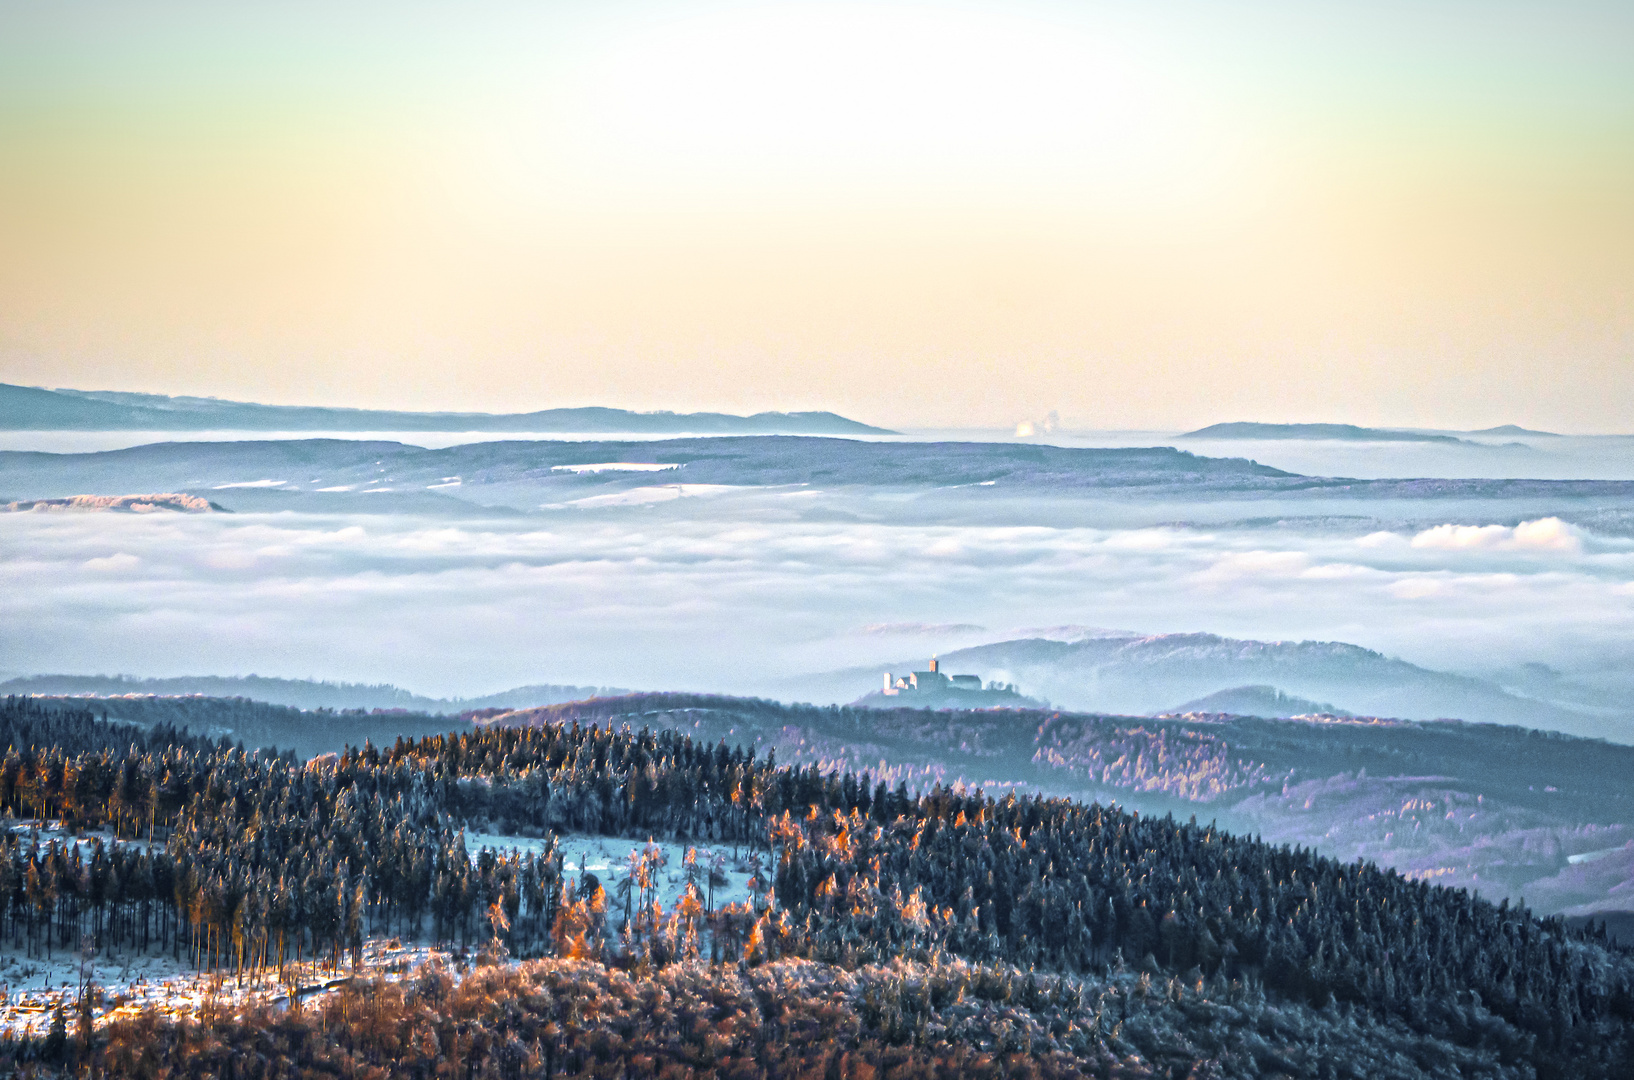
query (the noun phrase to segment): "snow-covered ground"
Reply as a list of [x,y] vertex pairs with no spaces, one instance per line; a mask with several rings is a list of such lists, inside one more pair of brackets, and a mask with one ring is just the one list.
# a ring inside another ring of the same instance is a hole
[[[313,961],[286,964],[282,982],[274,969],[257,978],[196,971],[185,959],[174,961],[169,951],[123,952],[110,950],[87,961],[87,970],[100,998],[95,1012],[98,1022],[132,1016],[152,1006],[169,1015],[197,1015],[208,1008],[234,1009],[253,1000],[286,1001],[290,987],[298,988],[304,998],[352,977],[349,965],[338,969]],[[82,961],[76,952],[55,950],[50,958],[29,958],[9,948],[0,953],[0,1030],[10,1036],[47,1034],[56,1005],[65,1005],[72,1030]],[[381,936],[366,940],[362,968],[372,975],[397,978],[436,958],[453,963],[452,951]]]
[[[753,856],[747,846],[726,844],[700,845],[577,834],[558,834],[557,843],[564,860],[563,873],[575,881],[585,873],[594,875],[612,899],[618,882],[629,876],[632,862],[651,847],[659,855],[655,881],[658,900],[667,910],[681,898],[688,880],[685,863],[687,850],[695,850],[700,892],[708,899],[707,869],[713,859],[727,883],[716,884],[713,899],[716,906],[749,900],[753,892],[750,881],[754,874]],[[542,854],[548,845],[546,840],[467,832],[465,841],[473,859],[483,847],[497,851]],[[759,863],[769,871],[769,864],[762,852]]]
[[[185,946],[178,961],[169,950],[104,949],[85,959],[74,948],[31,957],[8,939],[0,942],[0,1033],[45,1035],[57,1004],[66,1006],[70,1030],[75,1022],[74,1004],[83,971],[99,991],[98,1023],[153,1007],[171,1015],[195,1015],[211,1009],[235,1009],[254,999],[285,1000],[291,984],[305,992],[320,989],[352,976],[349,965],[336,970],[318,961],[287,965],[282,982],[274,969],[257,980],[197,971],[189,964]],[[562,833],[556,840],[564,858],[564,873],[573,881],[592,873],[609,893],[609,907],[617,907],[616,887],[644,851],[656,857],[654,878],[658,901],[668,910],[681,898],[687,884],[686,855],[691,845]],[[708,869],[712,862],[727,881],[714,888],[715,906],[750,900],[755,865],[747,846],[695,846],[699,889],[708,898]],[[457,970],[465,965],[452,949],[380,935],[365,940],[362,969],[391,979],[437,958]],[[12,830],[45,844],[53,841],[74,847],[82,859],[89,859],[96,843],[145,846],[145,842],[115,839],[109,831],[72,833],[55,822],[17,821]],[[468,832],[465,840],[473,861],[482,849],[543,854],[546,840]]]
[[37,843],[42,849],[54,841],[63,847],[72,849],[82,862],[89,862],[98,842],[111,849],[116,843],[128,852],[150,850],[146,840],[117,839],[111,829],[85,830],[75,831],[64,828],[60,821],[43,821],[36,819],[12,819],[9,828],[25,847],[31,842]]

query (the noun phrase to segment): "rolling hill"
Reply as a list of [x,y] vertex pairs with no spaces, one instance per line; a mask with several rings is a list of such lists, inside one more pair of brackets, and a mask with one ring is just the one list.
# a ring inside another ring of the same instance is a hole
[[1402,430],[1362,427],[1350,424],[1229,422],[1211,425],[1179,436],[1188,439],[1230,439],[1253,440],[1298,439],[1385,442],[1418,442],[1456,444],[1468,442],[1453,436]]
[[[1584,713],[1547,701],[1517,695],[1482,679],[1428,669],[1344,642],[1239,640],[1201,632],[1144,636],[1106,636],[1073,641],[1033,638],[1003,641],[941,654],[946,669],[979,675],[984,681],[1008,682],[1065,708],[1131,715],[1175,711],[1175,702],[1195,702],[1209,695],[1246,686],[1266,686],[1279,693],[1365,715],[1431,720],[1450,717],[1473,721],[1584,731],[1594,726]],[[789,680],[779,688],[783,697],[821,702],[850,701],[880,679],[877,671],[910,669],[912,661],[900,661]]]
[[640,413],[610,408],[564,408],[512,414],[460,412],[421,412],[268,405],[195,397],[176,397],[139,393],[47,389],[0,384],[0,430],[292,431],[377,431],[680,434],[887,434],[885,430],[827,412],[761,413],[746,417],[715,413]]
[[178,697],[239,698],[302,710],[401,710],[438,715],[451,715],[484,708],[518,708],[572,701],[593,696],[628,692],[617,688],[547,684],[525,686],[474,698],[431,698],[392,685],[303,680],[258,676],[185,676],[147,679],[131,676],[44,674],[16,677],[0,682],[0,694],[87,698]]

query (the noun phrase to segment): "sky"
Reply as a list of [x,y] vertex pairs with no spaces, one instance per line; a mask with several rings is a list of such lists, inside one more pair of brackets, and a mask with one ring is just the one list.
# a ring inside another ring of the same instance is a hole
[[889,427],[1005,427],[1055,411],[1069,428],[1176,430],[1224,420],[1320,421],[1467,428],[1510,422],[1568,432],[1626,431],[1634,394],[1634,6],[1611,2],[1322,2],[898,3],[615,0],[518,3],[0,1],[0,382],[376,407],[505,411],[590,404],[645,409],[829,409]]

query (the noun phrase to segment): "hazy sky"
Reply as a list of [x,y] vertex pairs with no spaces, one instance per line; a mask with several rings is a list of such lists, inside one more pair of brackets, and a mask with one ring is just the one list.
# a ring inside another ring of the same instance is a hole
[[858,2],[187,3],[0,0],[0,381],[375,406],[504,410],[585,404],[684,409],[829,408],[885,425],[1009,425],[1056,410],[1074,427],[1184,427],[1226,419],[1319,420],[1472,427],[1508,421],[1573,431],[1627,430],[1634,388],[1634,5],[1623,2],[862,3]]

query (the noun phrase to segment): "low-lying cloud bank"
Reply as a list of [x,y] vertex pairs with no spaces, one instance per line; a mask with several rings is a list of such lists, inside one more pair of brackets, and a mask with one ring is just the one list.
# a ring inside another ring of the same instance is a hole
[[[1581,530],[1555,517],[1524,521],[1513,527],[1498,525],[1479,526],[1444,524],[1420,532],[1409,541],[1412,548],[1454,551],[1536,552],[1557,552],[1580,553],[1583,545]],[[1387,544],[1386,538],[1395,539],[1391,533],[1371,535]]]
[[1634,627],[1634,543],[1545,517],[1513,525],[1446,525],[1405,533],[1350,533],[1295,526],[1104,528],[1015,525],[894,525],[848,521],[743,519],[698,502],[616,515],[574,513],[473,523],[393,515],[0,515],[0,586],[7,598],[0,648],[8,672],[248,673],[396,683],[440,698],[542,681],[764,693],[796,674],[894,662],[907,645],[929,654],[1023,635],[1022,627],[1117,626],[1155,632],[1207,630],[1243,639],[1349,641],[1429,667],[1568,685],[1612,737],[1628,737],[1613,705]]

